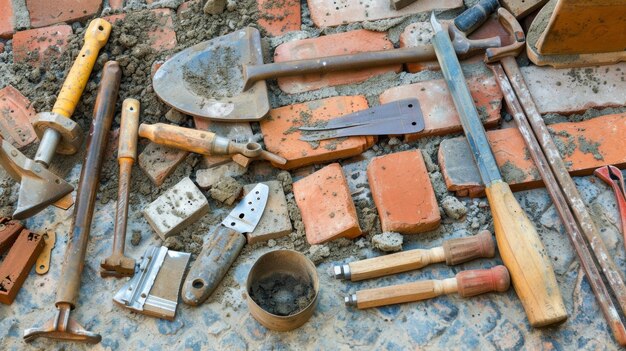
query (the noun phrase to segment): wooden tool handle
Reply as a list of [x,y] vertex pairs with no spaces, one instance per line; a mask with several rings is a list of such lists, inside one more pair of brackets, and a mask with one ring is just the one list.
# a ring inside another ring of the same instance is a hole
[[85,41],[82,48],[74,62],[65,80],[58,97],[54,105],[52,112],[68,118],[71,117],[86,85],[101,48],[105,45],[108,40],[111,30],[111,24],[103,19],[98,18],[91,21],[85,32]]
[[219,153],[214,153],[214,141],[216,137],[215,133],[172,125],[160,123],[150,125],[142,123],[139,127],[139,136],[146,138],[158,144],[204,155],[221,154]]
[[513,195],[507,183],[496,181],[486,187],[486,192],[490,205],[494,222],[495,234],[500,254],[505,265],[509,271],[514,288],[527,314],[530,324],[534,327],[540,327],[565,321],[568,317],[550,260],[541,241],[532,223],[528,218]]
[[137,142],[140,106],[140,102],[135,99],[128,98],[123,101],[120,128],[118,154],[118,159],[125,158],[129,158],[135,161],[137,153]]
[[490,232],[486,230],[483,230],[477,235],[470,237],[446,240],[443,244],[443,248],[447,265],[455,265],[475,259],[480,258],[490,258],[495,256],[495,243]]
[[462,297],[469,297],[489,292],[504,292],[508,290],[510,286],[510,274],[505,266],[500,265],[489,269],[471,270],[461,272],[456,275],[458,293]]
[[379,277],[422,268],[423,267],[433,263],[442,262],[445,260],[444,249],[440,247],[429,249],[428,250],[420,249],[410,250],[363,260],[349,263],[350,277],[350,281],[357,281]]

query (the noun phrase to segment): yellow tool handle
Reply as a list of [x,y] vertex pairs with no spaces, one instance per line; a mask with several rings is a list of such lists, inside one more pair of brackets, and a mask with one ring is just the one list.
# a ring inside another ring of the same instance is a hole
[[52,112],[71,119],[71,117],[81,96],[97,58],[100,50],[106,43],[109,37],[111,30],[111,24],[105,20],[100,18],[92,20],[85,32],[85,41],[81,50],[78,56],[75,60],[66,78],[55,103]]
[[505,265],[509,271],[514,288],[526,312],[531,326],[538,327],[564,322],[568,317],[550,260],[533,224],[526,215],[512,193],[508,184],[498,180],[487,186],[486,191],[493,217],[496,240],[500,254]]
[[135,99],[128,98],[123,101],[121,116],[118,152],[118,159],[129,158],[135,161],[137,153],[137,145],[138,131],[140,107],[140,102]]
[[426,250],[422,249],[417,249],[386,255],[359,261],[349,263],[350,271],[350,281],[357,281],[379,277],[411,270],[419,269],[430,264],[445,261],[444,251],[442,247],[438,247]]

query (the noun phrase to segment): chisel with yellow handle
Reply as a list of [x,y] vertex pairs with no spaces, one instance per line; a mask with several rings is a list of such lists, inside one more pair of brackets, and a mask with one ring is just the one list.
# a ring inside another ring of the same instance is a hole
[[448,87],[485,187],[492,214],[496,239],[501,258],[510,273],[513,286],[521,301],[531,325],[535,327],[547,326],[565,321],[568,317],[550,260],[535,228],[514,196],[508,184],[504,182],[491,149],[457,57],[448,34],[437,21],[433,12],[431,22],[435,33],[432,40],[437,58]]
[[42,112],[38,114],[33,126],[40,140],[34,160],[28,158],[6,141],[2,139],[2,144],[0,148],[0,164],[16,181],[20,182],[20,187],[17,204],[13,217],[17,219],[24,219],[34,215],[72,191],[73,187],[63,179],[48,170],[51,161],[55,153],[69,155],[75,153],[80,146],[83,134],[78,124],[70,119],[86,85],[101,48],[107,43],[111,30],[111,24],[104,19],[93,19],[85,31],[85,41],[66,78],[51,112]]

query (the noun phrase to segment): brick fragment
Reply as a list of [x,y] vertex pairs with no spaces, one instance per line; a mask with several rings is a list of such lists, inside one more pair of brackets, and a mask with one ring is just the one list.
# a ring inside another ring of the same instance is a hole
[[320,244],[335,239],[343,237],[352,239],[361,235],[357,214],[346,180],[341,167],[338,163],[333,163],[298,181],[293,184],[294,197],[301,214],[306,233],[307,241],[312,245]]
[[139,166],[155,185],[159,186],[162,185],[166,178],[175,171],[176,167],[186,158],[189,153],[186,151],[176,149],[150,142],[144,149],[139,156],[138,160]]
[[[387,37],[386,33],[363,30],[355,30],[347,32],[322,36],[315,38],[291,41],[282,44],[277,47],[274,54],[274,61],[279,62],[332,56],[393,49],[393,44]],[[362,82],[370,78],[389,72],[400,72],[402,68],[401,64],[376,68],[318,74],[312,74],[296,77],[278,78],[278,84],[281,89],[290,94],[319,89],[325,87]]]
[[[262,182],[269,187],[269,194],[266,206],[262,216],[254,231],[246,234],[247,240],[250,244],[279,238],[290,234],[292,230],[291,222],[288,211],[286,198],[283,189],[282,185],[279,181],[273,180],[274,181]],[[244,186],[244,196],[248,194],[257,184],[249,184]]]
[[14,10],[12,0],[0,0],[0,38],[10,39],[15,32],[16,28],[16,22],[14,14]]
[[16,296],[28,275],[44,246],[43,236],[25,229],[20,232],[18,237],[2,262],[0,266],[0,303],[7,304],[11,304],[14,300]]
[[69,39],[72,34],[72,28],[68,25],[56,25],[56,26],[20,31],[14,34],[13,39],[13,57],[14,63],[22,62],[27,63],[34,67],[54,63],[67,48]]
[[0,133],[4,139],[10,142],[16,147],[21,148],[28,145],[37,139],[35,132],[32,125],[36,117],[36,112],[32,107],[30,101],[12,86],[9,85],[0,90]]
[[163,240],[178,233],[187,226],[193,223],[209,212],[209,205],[207,200],[203,193],[199,190],[190,178],[186,177],[173,187],[169,189],[143,210],[143,214],[150,225],[161,238]]
[[[381,104],[408,98],[418,98],[420,103],[425,122],[425,129],[419,133],[407,134],[403,137],[406,142],[412,142],[426,136],[451,134],[463,131],[460,120],[445,80],[431,80],[418,83],[391,88],[382,93],[380,97]],[[492,74],[488,74],[468,77],[467,82],[481,119],[485,127],[494,127],[499,124],[501,117],[500,113],[503,96]]]
[[[252,139],[253,133],[249,122],[224,122],[214,121],[204,118],[194,116],[193,118],[196,129],[210,131],[220,136],[222,136],[238,142],[247,142]],[[217,156],[211,156],[203,155],[202,160],[203,164],[206,168],[210,168],[230,162],[232,160],[232,156],[225,155],[223,156],[215,155]]]
[[119,10],[123,8],[124,6],[124,0],[109,0],[109,5],[112,10]]
[[279,36],[291,31],[296,31],[301,29],[301,8],[299,0],[258,0],[257,5],[259,16],[258,24],[262,28],[271,36]]
[[548,0],[501,0],[501,5],[512,13],[515,17],[519,19],[524,17],[528,14],[541,7],[546,4]]
[[204,190],[208,190],[214,185],[222,178],[226,176],[233,177],[237,177],[242,175],[246,173],[247,169],[234,162],[230,162],[217,166],[206,169],[201,169],[196,172],[196,181],[199,187]]
[[[139,14],[150,12],[154,15],[154,23],[150,28],[146,28],[148,39],[148,45],[157,52],[174,49],[177,44],[176,34],[173,23],[172,14],[172,10],[168,8],[157,8],[159,9],[145,10],[136,13]],[[113,24],[119,21],[123,21],[127,14],[123,13],[102,17]],[[156,71],[157,67],[152,74]]]
[[377,208],[383,232],[398,232],[404,234],[415,234],[432,230],[438,227],[440,223],[440,215],[436,197],[420,149],[389,154],[372,159],[367,169],[367,174],[373,199]]
[[356,0],[334,1],[322,0],[308,0],[311,19],[317,27],[329,27],[364,21],[371,21],[388,18],[402,17],[419,13],[428,13],[434,10],[443,10],[459,8],[464,5],[462,0],[420,0],[398,11],[394,10],[390,5],[388,0],[370,0],[368,1]]
[[[556,145],[562,155],[568,171],[575,176],[591,174],[597,168],[611,164],[620,167],[626,166],[626,155],[622,146],[626,137],[626,113],[598,117],[582,122],[569,122],[554,124],[549,126]],[[516,191],[544,186],[540,175],[517,128],[488,131],[487,136],[505,181]],[[459,195],[484,196],[483,185],[465,137],[444,140],[440,145],[438,158],[441,171],[449,191],[455,192]]]
[[79,1],[73,0],[58,0],[54,1],[44,0],[26,0],[26,5],[29,12],[31,25],[34,28],[43,27],[62,22],[66,22],[70,23],[90,18],[98,13],[102,4],[102,0],[83,0]]
[[299,140],[301,133],[297,128],[303,125],[313,125],[321,121],[327,121],[355,111],[366,109],[368,105],[364,96],[340,96],[277,108],[270,111],[269,116],[260,122],[266,149],[287,159],[287,164],[274,166],[284,169],[294,169],[308,165],[321,163],[344,158],[355,156],[370,148],[375,142],[376,138],[372,136],[359,136],[342,139],[333,139],[321,141],[317,143],[311,143]]

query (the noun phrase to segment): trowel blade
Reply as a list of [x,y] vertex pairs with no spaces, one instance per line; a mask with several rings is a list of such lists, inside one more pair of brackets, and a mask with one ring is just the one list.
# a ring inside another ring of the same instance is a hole
[[243,234],[252,232],[256,227],[262,217],[269,195],[269,188],[266,184],[259,183],[244,197],[222,222],[225,227],[230,228],[238,232]]
[[47,181],[41,178],[34,178],[23,176],[21,182],[18,199],[13,218],[18,219],[26,219],[40,212],[45,208],[73,191],[73,187],[69,184],[55,175],[51,172],[41,167],[41,172],[45,172],[49,173],[48,177],[53,177],[60,181]]

